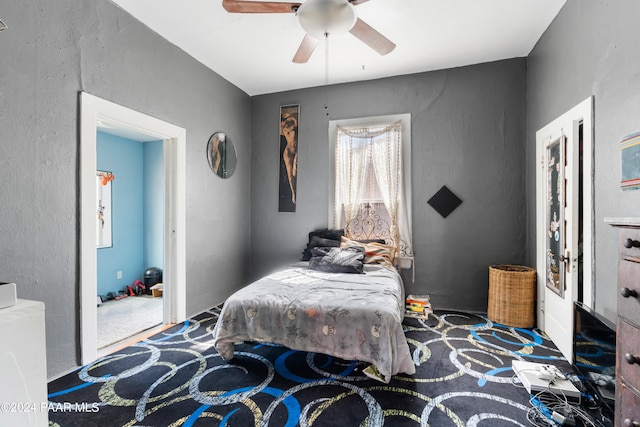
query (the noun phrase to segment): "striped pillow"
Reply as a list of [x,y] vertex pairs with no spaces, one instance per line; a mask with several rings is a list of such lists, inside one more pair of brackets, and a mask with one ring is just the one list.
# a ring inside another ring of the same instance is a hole
[[365,243],[349,239],[343,236],[342,235],[340,246],[341,248],[354,247],[360,247],[364,249],[365,255],[364,264],[379,264],[387,267],[394,268],[394,261],[395,249],[394,247],[375,242],[369,243]]

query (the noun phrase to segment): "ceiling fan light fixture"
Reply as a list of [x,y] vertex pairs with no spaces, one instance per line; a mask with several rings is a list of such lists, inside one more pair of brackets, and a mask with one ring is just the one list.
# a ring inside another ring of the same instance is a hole
[[300,7],[297,12],[298,19],[299,23],[305,32],[311,36],[317,38],[323,38],[325,34],[336,35],[347,33],[355,24],[357,19],[357,14],[354,6],[348,0],[306,0]]

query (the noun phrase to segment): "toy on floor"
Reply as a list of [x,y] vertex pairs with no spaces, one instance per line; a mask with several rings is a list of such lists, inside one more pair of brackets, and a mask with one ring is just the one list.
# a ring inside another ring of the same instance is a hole
[[145,294],[146,290],[145,286],[141,280],[138,279],[134,281],[132,285],[128,286],[125,290],[126,290],[129,296],[139,296]]

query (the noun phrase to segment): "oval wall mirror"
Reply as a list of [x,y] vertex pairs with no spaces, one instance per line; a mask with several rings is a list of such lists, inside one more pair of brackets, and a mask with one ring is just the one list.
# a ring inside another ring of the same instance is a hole
[[210,167],[215,174],[222,178],[228,178],[232,176],[235,170],[237,162],[236,152],[233,143],[226,133],[222,132],[215,132],[209,139],[207,145],[207,156]]

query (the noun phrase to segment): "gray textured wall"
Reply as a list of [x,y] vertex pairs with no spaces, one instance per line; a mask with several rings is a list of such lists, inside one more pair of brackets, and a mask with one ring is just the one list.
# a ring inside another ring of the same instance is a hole
[[[252,256],[254,277],[276,266],[299,258],[310,230],[328,225],[328,181],[330,170],[328,131],[328,120],[405,113],[412,113],[413,233],[416,261],[416,283],[405,275],[407,292],[430,293],[436,307],[478,310],[487,310],[488,265],[499,263],[523,263],[525,256],[525,199],[524,192],[526,59],[514,59],[467,67],[364,82],[300,90],[252,97]],[[301,104],[298,168],[298,207],[296,213],[278,213],[278,118],[280,105]],[[442,185],[446,185],[463,200],[463,204],[445,220],[426,203]],[[327,99],[331,117],[325,116],[324,105]]]
[[[249,255],[250,131],[248,120],[250,112],[250,97],[166,41],[108,1],[57,0],[20,2],[0,0],[1,17],[10,28],[0,33],[0,281],[16,281],[19,298],[44,301],[46,305],[48,375],[52,377],[76,366],[79,361],[78,172],[79,156],[78,121],[78,92],[84,91],[185,128],[187,132],[187,191],[186,198],[187,314],[195,314],[223,300],[245,281],[245,266]],[[225,130],[236,144],[239,160],[236,176],[224,181],[211,174],[206,157],[206,141],[216,130]]]
[[596,310],[611,319],[615,319],[616,307],[617,253],[617,231],[603,222],[605,217],[620,216],[640,217],[640,191],[621,192],[620,187],[620,157],[619,142],[621,137],[640,129],[640,84],[639,63],[640,41],[637,32],[637,18],[640,14],[640,2],[629,0],[610,1],[602,0],[569,0],[528,57],[527,98],[527,221],[528,260],[535,260],[535,132],[591,95],[594,95],[595,127],[595,195],[595,262]]

